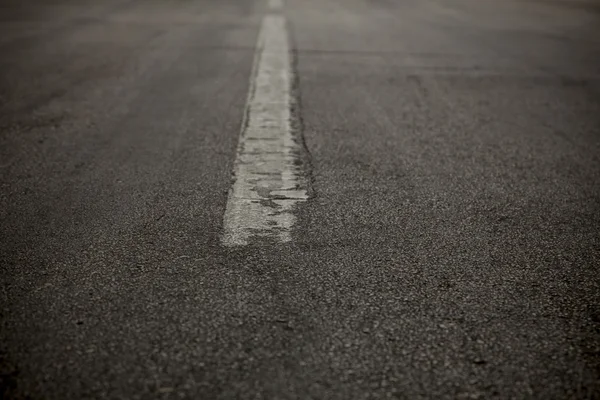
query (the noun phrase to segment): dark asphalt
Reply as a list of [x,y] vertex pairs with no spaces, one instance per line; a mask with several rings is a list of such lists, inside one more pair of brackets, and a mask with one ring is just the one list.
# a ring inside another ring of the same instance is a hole
[[261,19],[270,10],[264,0],[59,0],[1,1],[0,12],[0,398],[23,399],[600,399],[600,3],[590,0],[284,0],[295,57],[297,113],[310,160],[311,197],[300,209],[291,244],[257,244],[239,249],[223,248],[219,239]]

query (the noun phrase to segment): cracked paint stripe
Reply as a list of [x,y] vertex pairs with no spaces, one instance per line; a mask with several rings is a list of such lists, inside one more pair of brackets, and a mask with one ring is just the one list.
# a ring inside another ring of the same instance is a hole
[[306,181],[299,159],[302,149],[292,133],[291,118],[291,93],[292,75],[291,58],[285,19],[282,15],[267,15],[262,22],[248,102],[234,169],[234,182],[229,193],[224,219],[222,242],[225,246],[243,246],[252,242],[263,241],[284,243],[291,241],[291,230],[296,221],[294,211],[298,203],[306,201],[308,197]]

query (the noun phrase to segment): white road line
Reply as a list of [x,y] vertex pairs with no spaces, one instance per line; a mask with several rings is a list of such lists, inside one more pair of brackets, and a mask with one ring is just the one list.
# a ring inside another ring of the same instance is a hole
[[307,200],[306,181],[301,167],[297,161],[302,148],[294,138],[291,125],[291,88],[292,80],[291,59],[284,17],[279,15],[268,15],[263,19],[257,47],[257,52],[243,127],[234,169],[234,183],[230,191],[224,217],[224,232],[221,243],[226,246],[238,246],[247,245],[253,238],[286,243],[291,240],[291,230],[296,220],[293,210],[297,204]]
[[283,0],[269,0],[269,2],[268,4],[270,9],[273,10],[279,10],[283,8]]

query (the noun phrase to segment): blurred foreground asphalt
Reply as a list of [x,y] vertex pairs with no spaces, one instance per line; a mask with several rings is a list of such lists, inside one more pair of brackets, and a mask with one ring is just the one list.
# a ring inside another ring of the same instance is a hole
[[[600,2],[580,0],[284,0],[281,10],[273,11],[266,0],[2,0],[0,12],[0,398],[25,399],[600,399]],[[286,16],[294,54],[296,114],[310,162],[310,199],[299,208],[292,243],[257,243],[241,248],[224,248],[219,240],[249,85],[258,31],[263,16],[275,12]]]

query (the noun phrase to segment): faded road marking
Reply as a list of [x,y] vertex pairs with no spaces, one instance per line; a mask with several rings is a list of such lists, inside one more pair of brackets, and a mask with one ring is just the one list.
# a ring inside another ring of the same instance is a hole
[[296,220],[294,210],[297,204],[307,200],[307,185],[300,162],[301,147],[292,135],[291,116],[291,87],[292,81],[291,58],[284,17],[277,15],[269,15],[263,19],[257,47],[257,53],[243,128],[234,169],[234,183],[230,191],[224,217],[224,233],[221,242],[226,246],[237,246],[248,245],[252,238],[285,243],[291,241],[291,230]]

